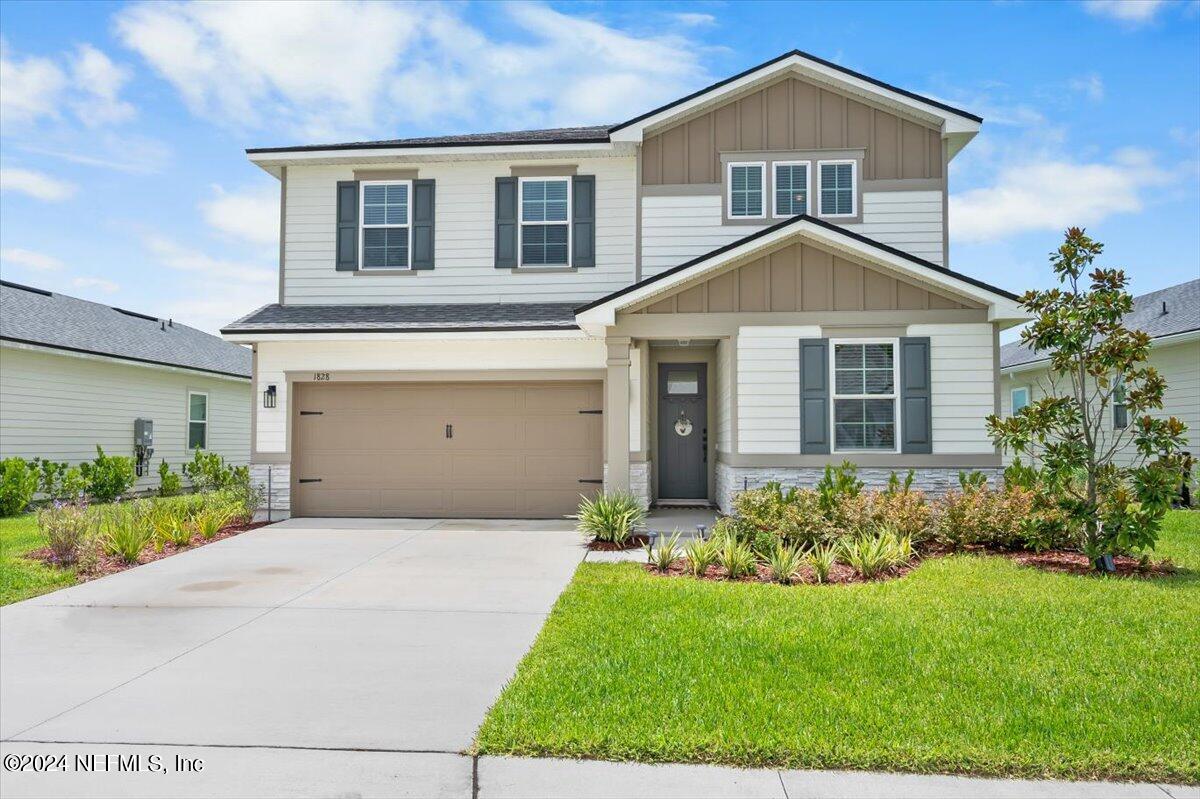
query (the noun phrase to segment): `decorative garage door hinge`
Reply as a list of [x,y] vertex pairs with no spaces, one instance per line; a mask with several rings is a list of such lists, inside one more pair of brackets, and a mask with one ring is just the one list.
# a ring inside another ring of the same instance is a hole
[[602,484],[604,480],[600,479],[582,479],[582,478],[578,480],[579,483],[594,484]]
[[301,416],[323,415],[323,411],[303,411],[303,410],[299,412]]
[[581,414],[588,414],[599,415],[603,413],[603,409],[596,409],[592,410],[579,410],[578,413]]
[[309,483],[318,483],[322,482],[322,478],[300,478],[298,482],[302,484]]

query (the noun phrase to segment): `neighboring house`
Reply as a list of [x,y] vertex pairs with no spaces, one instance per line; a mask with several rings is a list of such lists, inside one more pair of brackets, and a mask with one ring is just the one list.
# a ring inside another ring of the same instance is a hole
[[0,457],[36,457],[75,464],[95,457],[97,444],[109,455],[135,456],[135,419],[152,421],[153,453],[145,462],[136,489],[157,487],[159,462],[165,458],[176,472],[195,446],[218,453],[231,463],[246,464],[249,457],[251,351],[179,323],[0,280]]
[[628,487],[648,502],[716,504],[727,510],[733,492],[771,479],[811,486],[827,465],[851,459],[875,485],[893,470],[916,469],[918,484],[936,490],[955,482],[959,469],[998,470],[1002,463],[984,428],[984,416],[999,410],[998,331],[1028,318],[1013,294],[947,267],[947,167],[980,129],[980,117],[795,51],[617,125],[248,150],[250,160],[281,181],[280,300],[228,325],[223,335],[255,348],[256,427],[251,458],[256,476],[273,469],[277,505],[300,515],[553,517],[574,510],[580,493]]
[[[1174,416],[1188,426],[1188,443],[1184,449],[1196,455],[1200,420],[1200,278],[1191,281],[1136,297],[1133,311],[1123,319],[1128,328],[1145,331],[1151,338],[1151,352],[1147,363],[1162,375],[1167,384],[1163,408],[1150,414],[1162,418]],[[1055,382],[1049,372],[1046,353],[1035,353],[1021,342],[1012,342],[1001,347],[1002,386],[1001,399],[1002,415],[1006,417],[1028,404],[1047,395],[1052,388],[1060,396],[1071,387],[1069,381],[1059,377]],[[1123,406],[1115,405],[1110,408],[1104,435],[1127,426],[1129,419]],[[1136,456],[1136,449],[1128,446],[1124,451],[1125,463]],[[1011,462],[1013,453],[1005,453],[1006,462]]]

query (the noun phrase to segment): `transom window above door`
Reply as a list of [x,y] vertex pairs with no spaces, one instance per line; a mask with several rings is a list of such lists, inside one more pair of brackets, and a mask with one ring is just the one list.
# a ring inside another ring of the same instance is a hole
[[896,343],[891,341],[833,342],[833,398],[834,452],[861,451],[897,452],[896,410],[898,377],[897,372]]
[[410,207],[411,181],[394,182],[362,181],[361,186],[361,269],[409,269],[410,231]]
[[809,179],[809,162],[775,162],[773,166],[774,174],[773,198],[774,202],[773,215],[777,217],[787,217],[808,213]]
[[765,177],[766,164],[762,162],[753,163],[730,163],[728,167],[728,195],[727,199],[728,217],[733,218],[765,218]]
[[520,265],[525,266],[569,266],[570,238],[569,209],[570,205],[570,180],[566,178],[521,178],[520,183]]

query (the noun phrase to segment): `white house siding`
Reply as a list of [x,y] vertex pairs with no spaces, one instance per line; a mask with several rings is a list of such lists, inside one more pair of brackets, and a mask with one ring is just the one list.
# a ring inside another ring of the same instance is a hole
[[[1147,363],[1159,371],[1167,383],[1163,408],[1149,414],[1156,418],[1176,417],[1188,427],[1186,449],[1200,456],[1200,340],[1182,342],[1162,344],[1153,347]],[[1002,377],[1001,410],[1003,416],[1008,417],[1012,414],[1011,393],[1014,388],[1029,387],[1031,401],[1045,397],[1051,388],[1048,370],[1044,368],[1011,372]],[[1129,464],[1137,455],[1133,447],[1127,447],[1122,453],[1121,461]],[[1004,452],[1004,463],[1012,463],[1014,453]],[[1104,434],[1111,432],[1111,410],[1110,423],[1105,426]],[[1059,394],[1068,384],[1064,381],[1059,384]]]
[[[636,163],[634,157],[577,158],[578,173],[596,175],[596,265],[570,273],[515,272],[494,267],[494,178],[509,175],[513,161],[423,163],[415,165],[421,179],[435,179],[435,269],[400,275],[374,275],[335,271],[335,190],[337,181],[354,179],[352,166],[290,166],[286,180],[284,304],[438,303],[587,301],[628,285],[634,278]],[[372,164],[369,169],[387,169],[388,165]]]
[[287,453],[287,422],[289,411],[287,372],[310,380],[313,372],[328,372],[333,381],[345,376],[345,372],[382,372],[387,380],[386,372],[430,372],[430,380],[445,381],[479,376],[481,372],[504,370],[604,370],[606,362],[606,346],[602,339],[571,338],[553,339],[519,339],[497,336],[486,339],[458,339],[412,338],[405,340],[366,341],[350,336],[345,338],[291,342],[262,342],[257,345],[257,392],[272,384],[277,385],[277,406],[271,409],[257,407],[256,451],[263,453]]
[[994,453],[995,448],[986,431],[985,420],[995,409],[994,381],[995,369],[992,325],[985,323],[969,324],[928,324],[907,326],[908,336],[928,336],[931,340],[931,362],[933,454],[977,454]]
[[241,465],[249,461],[251,395],[249,381],[163,367],[137,365],[97,357],[10,346],[0,347],[0,457],[38,457],[75,464],[94,458],[97,443],[110,455],[132,456],[134,419],[147,418],[154,421],[155,449],[149,474],[137,480],[139,490],[158,485],[157,467],[164,457],[176,472],[190,454],[186,452],[186,420],[188,391],[207,391],[209,398],[209,448],[231,463]]
[[734,341],[726,338],[718,340],[717,349],[716,388],[717,428],[716,449],[721,452],[732,452],[732,405],[734,377],[732,373]]
[[[737,342],[737,382],[738,450],[739,454],[800,454],[800,441],[798,340],[823,337],[820,327],[740,327]],[[928,324],[907,326],[907,335],[931,337],[933,454],[991,454],[995,450],[986,432],[984,421],[994,408],[992,327],[988,324]]]
[[[780,221],[767,218],[762,225],[722,224],[722,197],[713,195],[645,196],[642,200],[642,277],[648,277],[702,255]],[[938,264],[943,264],[942,192],[938,191],[891,191],[863,193],[863,222],[842,227]]]

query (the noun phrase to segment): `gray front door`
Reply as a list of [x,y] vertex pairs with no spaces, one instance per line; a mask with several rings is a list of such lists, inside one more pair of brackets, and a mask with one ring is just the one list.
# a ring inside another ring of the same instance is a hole
[[706,363],[665,363],[659,365],[658,390],[658,447],[659,499],[706,499],[708,494],[707,465],[707,404]]

